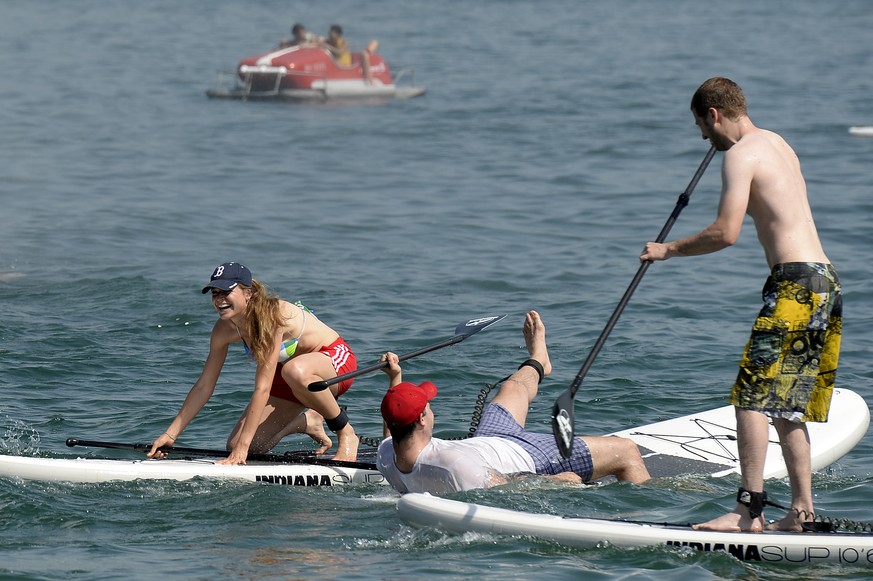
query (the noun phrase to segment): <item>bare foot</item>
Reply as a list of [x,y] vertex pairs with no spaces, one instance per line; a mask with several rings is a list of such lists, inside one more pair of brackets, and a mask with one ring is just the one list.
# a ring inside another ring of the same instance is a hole
[[337,433],[338,439],[338,443],[337,454],[332,459],[342,461],[356,461],[357,457],[357,452],[360,440],[351,425],[349,423]]
[[552,370],[546,343],[546,334],[545,327],[539,315],[536,311],[532,310],[526,314],[523,331],[527,348],[531,358],[536,360],[543,366],[544,376],[548,376]]
[[310,409],[303,413],[306,424],[304,433],[313,439],[319,446],[316,450],[316,454],[321,454],[331,448],[334,443],[326,433],[323,426],[323,417],[315,411]]
[[732,512],[707,522],[691,526],[695,530],[723,531],[734,532],[762,532],[764,520],[762,515],[754,519],[749,516],[748,509],[743,505],[737,505],[737,508]]
[[767,525],[766,529],[769,530],[781,531],[800,532],[803,530],[803,523],[811,521],[811,519],[803,518],[794,509],[786,516],[780,520]]

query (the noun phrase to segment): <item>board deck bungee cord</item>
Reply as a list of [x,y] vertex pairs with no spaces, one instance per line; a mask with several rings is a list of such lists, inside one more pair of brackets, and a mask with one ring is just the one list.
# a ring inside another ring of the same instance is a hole
[[[736,419],[733,405],[719,408],[615,432],[611,435],[627,437],[637,443],[652,478],[676,476],[687,474],[707,474],[721,476],[740,473],[736,435]],[[866,433],[870,422],[869,409],[864,399],[854,391],[838,388],[833,391],[828,422],[807,424],[811,445],[812,470],[820,470],[830,465],[854,448]],[[765,479],[787,477],[787,471],[777,433],[771,422],[764,474]]]

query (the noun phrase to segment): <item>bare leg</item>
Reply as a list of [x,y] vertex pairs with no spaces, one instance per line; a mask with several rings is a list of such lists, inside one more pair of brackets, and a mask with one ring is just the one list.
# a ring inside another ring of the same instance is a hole
[[[265,408],[250,446],[250,453],[264,453],[276,446],[283,437],[293,433],[307,433],[321,444],[332,444],[326,437],[318,439],[315,429],[310,433],[306,431],[306,416],[302,413],[304,409],[301,404],[271,396]],[[244,411],[228,438],[227,445],[229,450],[233,449],[245,424],[246,411]]]
[[[530,403],[535,399],[538,390],[539,376],[536,370],[528,366],[524,366],[511,375],[500,387],[498,393],[492,401],[504,407],[522,427],[524,427]],[[523,332],[527,349],[531,359],[538,361],[543,366],[544,376],[548,376],[552,369],[547,349],[545,327],[537,311],[530,311],[526,315]]]
[[618,479],[638,484],[648,481],[650,476],[636,444],[631,440],[625,438],[610,436],[585,436],[580,438],[587,446],[591,454],[594,471],[592,475],[592,481],[609,476],[614,476]]
[[361,53],[362,71],[365,79],[368,84],[372,84],[372,76],[370,68],[370,57],[376,50],[378,46],[378,42],[373,39]]
[[[764,483],[763,472],[769,438],[769,423],[767,417],[758,412],[736,408],[738,447],[741,471],[742,487],[751,492],[763,492]],[[747,506],[737,503],[734,511],[705,523],[694,525],[695,530],[743,531],[758,532],[763,530],[763,514],[752,520]]]
[[370,68],[370,53],[365,49],[361,51],[361,64],[362,72],[365,81],[368,85],[372,85],[372,74]]
[[[308,353],[295,357],[282,367],[282,377],[291,388],[296,398],[306,406],[317,412],[326,420],[336,418],[340,415],[341,411],[336,399],[336,385],[330,389],[312,393],[308,389],[308,385],[315,382],[336,377],[336,372],[329,358],[321,353]],[[356,460],[359,440],[351,423],[347,424],[336,432],[338,438],[336,460],[351,461]]]
[[803,522],[810,521],[814,510],[813,504],[810,447],[808,432],[805,424],[781,419],[774,419],[774,425],[780,438],[783,454],[789,474],[789,479],[792,491],[792,497],[791,510],[788,515],[779,521],[773,523],[766,528],[770,530],[801,531]]
[[360,440],[350,422],[344,427],[336,432],[338,439],[338,443],[337,452],[333,459],[344,461],[355,461],[357,458],[357,453],[360,442]]
[[[585,437],[585,441],[592,455],[595,479],[614,474],[619,479],[639,483],[647,481],[650,477],[635,443],[625,438],[607,437]],[[523,427],[525,423],[529,407],[537,395],[539,379],[537,371],[529,366],[523,366],[501,385],[500,390],[492,401],[499,404],[512,414],[516,421]],[[543,367],[544,376],[549,376],[552,370],[547,348],[545,327],[537,311],[531,311],[526,315],[523,330],[526,346],[531,359],[538,361]]]
[[329,436],[326,433],[323,426],[323,417],[313,410],[309,410],[297,416],[286,427],[283,431],[278,434],[278,439],[284,438],[287,435],[297,433],[303,433],[307,435],[319,446],[316,450],[316,454],[322,454],[332,447],[333,443]]

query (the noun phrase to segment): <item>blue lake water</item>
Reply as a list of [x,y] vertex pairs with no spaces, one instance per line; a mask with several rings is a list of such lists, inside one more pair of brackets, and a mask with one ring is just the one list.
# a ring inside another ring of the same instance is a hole
[[[0,452],[73,458],[66,437],[148,442],[168,425],[201,369],[215,312],[199,290],[218,262],[241,260],[283,297],[303,300],[350,342],[365,365],[387,350],[406,352],[451,336],[458,323],[482,315],[508,313],[506,321],[459,345],[407,362],[405,375],[438,383],[438,435],[463,435],[479,389],[514,369],[523,356],[522,314],[533,307],[544,315],[555,369],[532,411],[529,425],[547,431],[551,403],[571,382],[634,274],[642,245],[657,235],[707,151],[687,108],[691,94],[706,77],[724,74],[744,86],[754,122],[784,134],[801,158],[820,235],[843,280],[847,308],[838,384],[871,399],[872,268],[869,261],[873,140],[849,136],[848,126],[872,123],[873,11],[866,0],[840,2],[588,1],[378,2],[139,2],[12,0],[0,6],[0,292],[4,313],[0,326]],[[821,566],[803,570],[742,563],[726,555],[604,548],[580,550],[529,540],[472,535],[461,537],[407,527],[395,515],[396,494],[379,487],[304,490],[203,481],[81,485],[0,480],[0,576],[19,579],[461,579],[577,579],[856,578],[858,569]],[[767,270],[750,224],[735,247],[714,255],[652,265],[577,395],[577,429],[584,433],[603,433],[724,404]],[[269,50],[296,20],[321,33],[338,21],[355,49],[375,37],[391,67],[413,66],[426,97],[377,105],[296,105],[208,100],[204,92],[243,57]],[[654,485],[492,490],[457,497],[557,514],[693,521],[711,517],[732,504],[738,480],[698,478]],[[873,521],[873,440],[869,435],[838,464],[814,477],[819,512]],[[212,401],[185,432],[181,446],[220,447],[250,396],[253,370],[241,354],[231,357]],[[344,401],[360,434],[377,437],[384,375],[361,377]],[[718,155],[673,229],[673,236],[693,233],[713,218],[719,189]],[[788,499],[787,482],[767,483],[772,496]],[[290,437],[281,449],[305,449],[307,442]]]

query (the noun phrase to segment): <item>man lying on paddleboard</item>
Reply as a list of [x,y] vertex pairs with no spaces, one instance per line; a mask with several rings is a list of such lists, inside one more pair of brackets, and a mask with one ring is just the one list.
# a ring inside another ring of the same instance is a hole
[[437,394],[437,387],[428,381],[418,385],[403,381],[397,355],[388,352],[381,359],[389,363],[385,371],[391,385],[382,402],[381,411],[388,436],[378,448],[377,466],[392,486],[400,492],[426,492],[437,494],[489,487],[506,483],[512,474],[533,473],[565,481],[578,483],[594,481],[609,476],[637,483],[648,481],[649,475],[635,442],[621,437],[587,436],[578,438],[570,459],[564,459],[551,434],[533,433],[524,429],[529,406],[537,395],[538,385],[552,371],[545,338],[545,328],[536,310],[526,314],[523,332],[530,357],[501,385],[496,396],[486,408],[474,436],[463,440],[446,440],[432,437],[435,419],[429,403]]

